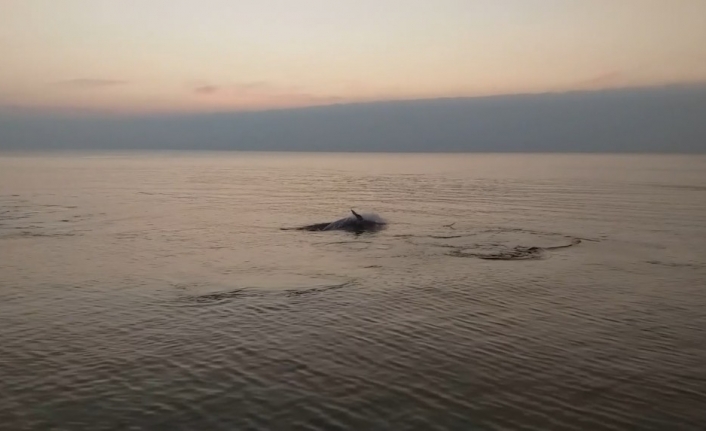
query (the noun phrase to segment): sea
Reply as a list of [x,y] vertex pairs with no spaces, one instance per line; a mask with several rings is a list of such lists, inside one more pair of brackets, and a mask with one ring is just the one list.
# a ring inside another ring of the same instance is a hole
[[[40,152],[0,154],[0,430],[706,430],[706,155],[248,153],[232,152]],[[376,232],[304,231],[290,229],[349,217],[351,209],[386,220],[385,229]]]

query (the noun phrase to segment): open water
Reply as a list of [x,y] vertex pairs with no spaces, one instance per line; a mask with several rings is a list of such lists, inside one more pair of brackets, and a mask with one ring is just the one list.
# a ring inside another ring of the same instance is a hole
[[[0,429],[9,430],[703,430],[706,425],[706,157],[639,155],[440,155],[197,153],[141,153],[5,154],[0,157]],[[389,222],[386,230],[368,234],[282,230],[346,217],[350,208],[362,213],[375,213]]]

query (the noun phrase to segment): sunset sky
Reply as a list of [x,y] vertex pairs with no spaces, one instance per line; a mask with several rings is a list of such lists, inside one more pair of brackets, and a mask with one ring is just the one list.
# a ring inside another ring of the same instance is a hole
[[700,0],[424,0],[0,0],[0,107],[6,109],[94,112],[173,112],[232,111],[375,100],[426,98],[644,86],[706,81],[706,1]]

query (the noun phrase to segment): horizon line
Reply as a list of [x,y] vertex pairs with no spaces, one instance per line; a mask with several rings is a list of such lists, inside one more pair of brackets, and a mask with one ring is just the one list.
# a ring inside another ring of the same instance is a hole
[[421,97],[357,100],[353,99],[328,103],[281,107],[273,107],[246,109],[180,110],[163,110],[136,111],[104,109],[97,109],[78,107],[46,107],[10,105],[4,106],[0,105],[0,118],[4,114],[45,115],[49,114],[56,117],[115,118],[148,118],[223,115],[231,114],[233,115],[322,109],[336,107],[374,105],[390,103],[406,103],[463,100],[480,100],[509,97],[520,97],[595,94],[614,92],[633,91],[665,90],[682,88],[686,89],[691,88],[706,89],[706,79],[697,81],[677,82],[648,85],[638,85],[589,89],[554,90],[530,91],[511,93],[497,93],[493,94]]
[[49,153],[65,155],[76,154],[87,154],[96,153],[121,155],[119,154],[149,153],[158,154],[169,153],[174,154],[185,153],[233,153],[256,154],[290,154],[343,155],[347,154],[354,155],[439,155],[523,155],[527,156],[538,155],[599,155],[622,156],[647,155],[664,156],[672,155],[677,156],[691,156],[695,155],[706,156],[706,150],[693,152],[679,151],[629,151],[625,150],[607,151],[576,150],[572,151],[547,151],[543,150],[525,151],[487,151],[479,150],[457,151],[396,151],[384,150],[380,151],[370,150],[361,151],[349,150],[307,150],[285,149],[270,150],[266,149],[258,150],[223,149],[175,149],[133,148],[129,149],[99,148],[78,149],[74,148],[41,148],[19,149],[0,149],[0,157],[8,155],[32,155],[40,153]]

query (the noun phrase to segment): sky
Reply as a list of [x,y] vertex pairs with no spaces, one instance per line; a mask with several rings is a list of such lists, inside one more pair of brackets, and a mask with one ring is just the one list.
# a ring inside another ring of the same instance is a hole
[[698,0],[173,0],[0,0],[0,111],[134,114],[231,112],[355,102],[591,90],[706,82],[706,1]]

